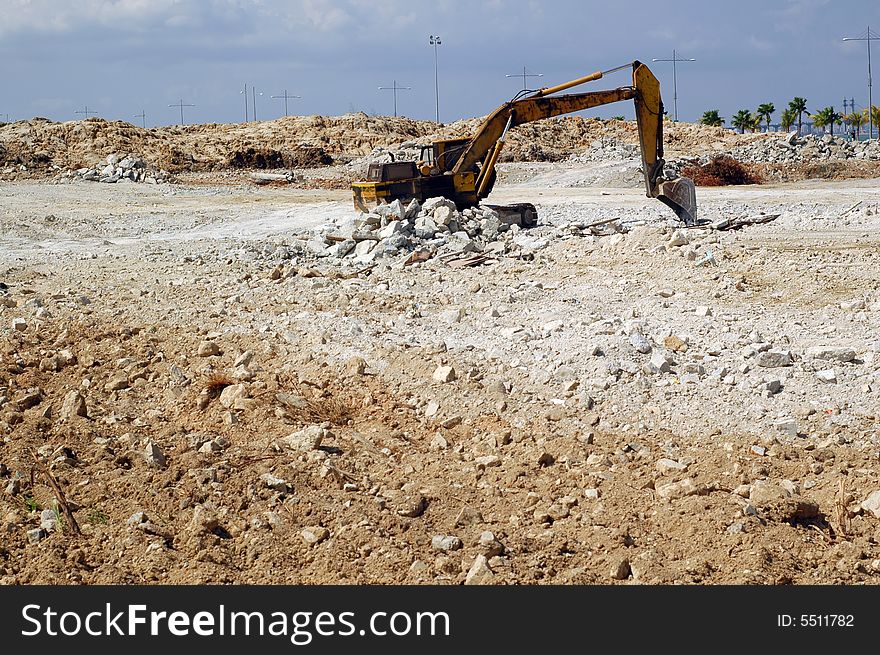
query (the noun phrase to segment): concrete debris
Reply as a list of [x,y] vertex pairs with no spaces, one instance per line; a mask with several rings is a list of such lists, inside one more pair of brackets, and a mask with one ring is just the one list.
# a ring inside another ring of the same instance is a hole
[[133,182],[151,184],[161,184],[169,181],[170,176],[167,171],[151,169],[145,160],[138,156],[130,154],[123,156],[111,154],[99,164],[89,167],[84,167],[62,173],[59,179],[64,180],[77,180],[110,183]]

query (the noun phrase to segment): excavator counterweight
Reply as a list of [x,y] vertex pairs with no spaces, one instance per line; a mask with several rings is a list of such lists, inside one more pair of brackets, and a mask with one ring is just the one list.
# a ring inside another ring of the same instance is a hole
[[[461,208],[478,205],[492,191],[497,175],[495,167],[503,148],[508,131],[515,126],[625,100],[634,100],[643,171],[648,197],[656,198],[671,208],[686,225],[696,225],[696,195],[693,181],[687,178],[666,179],[663,175],[663,108],[658,81],[647,66],[635,60],[632,64],[633,85],[610,90],[553,95],[575,86],[600,79],[607,73],[598,72],[509,101],[490,114],[471,138],[436,141],[428,148],[422,162],[394,162],[371,166],[367,181],[352,184],[355,207],[365,212],[377,204],[398,199],[405,201],[415,198],[421,201],[431,197],[444,196]],[[535,207],[527,204],[518,205],[523,225],[535,224]]]

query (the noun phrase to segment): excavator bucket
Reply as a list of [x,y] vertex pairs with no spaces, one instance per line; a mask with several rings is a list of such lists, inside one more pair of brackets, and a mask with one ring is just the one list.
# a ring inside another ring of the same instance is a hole
[[692,226],[697,225],[697,206],[694,180],[684,177],[680,177],[673,180],[664,181],[659,184],[657,199],[670,207],[685,225]]

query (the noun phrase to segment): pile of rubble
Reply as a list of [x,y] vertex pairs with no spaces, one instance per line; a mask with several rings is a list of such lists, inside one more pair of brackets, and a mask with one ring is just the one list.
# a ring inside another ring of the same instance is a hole
[[78,179],[86,181],[95,181],[104,183],[135,182],[151,184],[160,184],[168,181],[169,175],[165,170],[156,171],[149,169],[146,161],[138,156],[131,154],[121,157],[115,154],[110,154],[100,165],[67,171],[61,175],[59,179]]
[[465,257],[469,255],[481,254],[488,257],[502,255],[519,247],[528,245],[525,235],[518,236],[523,226],[519,213],[499,212],[489,206],[470,208],[459,211],[454,202],[442,197],[434,197],[421,204],[415,199],[405,205],[399,200],[378,206],[369,213],[362,213],[355,218],[346,218],[319,228],[318,233],[305,244],[305,251],[318,257],[332,257],[349,260],[357,264],[369,264],[377,259],[395,257],[408,253],[413,261],[434,256]]
[[601,138],[593,141],[588,149],[580,153],[572,154],[567,161],[578,163],[605,162],[612,160],[640,160],[640,149],[637,144],[629,143],[625,143],[613,138]]
[[826,161],[840,161],[853,159],[880,160],[880,145],[876,140],[864,141],[850,141],[831,135],[817,136],[813,135],[799,136],[795,131],[783,137],[769,138],[732,149],[729,153],[734,158],[747,163],[792,163]]

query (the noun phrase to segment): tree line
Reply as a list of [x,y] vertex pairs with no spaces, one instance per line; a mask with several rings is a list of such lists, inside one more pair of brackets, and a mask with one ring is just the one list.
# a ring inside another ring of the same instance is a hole
[[[869,124],[868,108],[847,114],[842,114],[836,111],[832,105],[810,113],[807,107],[807,99],[796,96],[780,114],[780,125],[783,131],[789,131],[796,123],[798,135],[802,132],[803,118],[805,114],[812,119],[814,126],[829,130],[832,136],[834,132],[834,126],[845,124],[855,138],[859,138],[862,127]],[[755,132],[761,129],[762,124],[766,124],[766,128],[769,133],[772,115],[776,112],[774,103],[761,103],[754,112],[746,108],[737,111],[731,119],[730,125],[742,133],[747,130]],[[705,111],[699,122],[705,125],[720,127],[726,122],[717,109]],[[871,109],[874,125],[880,125],[880,107],[874,105]]]

